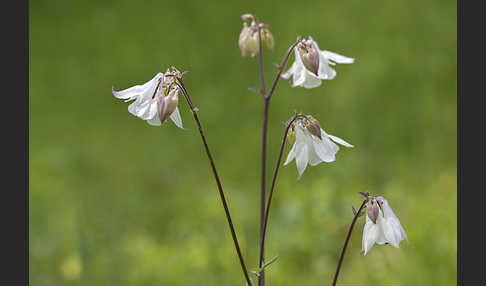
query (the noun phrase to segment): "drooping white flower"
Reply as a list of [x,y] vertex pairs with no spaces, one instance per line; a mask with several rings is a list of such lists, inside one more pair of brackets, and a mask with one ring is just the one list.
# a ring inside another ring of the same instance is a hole
[[288,155],[284,165],[289,164],[294,159],[295,159],[300,179],[308,164],[314,166],[322,162],[331,162],[335,161],[335,154],[339,151],[339,146],[334,143],[335,142],[347,147],[355,147],[342,139],[326,133],[320,126],[317,121],[312,117],[307,115],[306,117],[296,119],[293,126],[293,130],[295,133],[295,142]]
[[320,86],[323,80],[332,80],[336,75],[336,71],[331,67],[337,64],[335,63],[346,64],[350,64],[354,62],[353,58],[346,57],[326,50],[320,50],[316,42],[310,36],[308,40],[304,40],[297,45],[294,49],[295,60],[289,70],[282,74],[282,78],[289,79],[292,75],[292,87],[299,86],[307,88],[312,88]]
[[114,96],[121,99],[125,99],[126,102],[133,100],[136,100],[128,106],[128,111],[132,114],[146,121],[151,125],[157,126],[162,124],[168,117],[180,128],[183,128],[182,122],[178,108],[177,109],[179,87],[173,83],[174,79],[173,77],[167,77],[162,73],[159,72],[149,81],[141,85],[137,85],[121,91],[115,91],[112,87],[112,92]]
[[405,240],[409,243],[406,233],[401,225],[400,221],[391,208],[387,200],[381,196],[375,198],[379,202],[383,209],[383,229],[385,238],[395,247],[398,248],[400,241]]
[[408,244],[408,238],[398,219],[393,212],[386,199],[382,197],[374,197],[369,200],[367,204],[366,222],[363,230],[362,247],[362,252],[366,255],[375,243],[380,245],[383,244],[388,243],[397,248],[398,248],[401,240],[406,240]]

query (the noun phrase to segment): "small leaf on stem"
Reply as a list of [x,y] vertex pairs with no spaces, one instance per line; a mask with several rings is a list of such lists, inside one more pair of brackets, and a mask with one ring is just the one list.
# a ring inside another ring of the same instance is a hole
[[276,255],[276,256],[272,258],[269,262],[265,263],[262,267],[262,269],[264,269],[268,266],[273,263],[278,259],[279,255]]

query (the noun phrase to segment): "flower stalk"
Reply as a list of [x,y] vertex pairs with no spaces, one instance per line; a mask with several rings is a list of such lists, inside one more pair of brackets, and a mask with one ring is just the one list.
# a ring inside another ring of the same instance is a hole
[[267,203],[265,210],[264,222],[263,227],[263,239],[261,243],[260,258],[263,258],[264,252],[264,246],[267,226],[270,208],[277,176],[278,174],[280,164],[284,149],[286,140],[287,138],[288,132],[293,122],[301,115],[296,113],[292,118],[288,120],[285,126],[284,134],[277,161],[275,169],[272,180],[271,186],[269,191],[269,195]]
[[204,133],[199,119],[197,113],[198,109],[193,105],[189,95],[185,87],[181,76],[176,76],[177,83],[180,87],[189,106],[191,110],[197,125],[208,158],[213,172],[214,177],[217,183],[219,193],[224,209],[235,247],[240,263],[243,272],[248,285],[252,285],[248,273],[240,248],[234,227],[229,210],[218,173],[212,156]]
[[358,217],[359,217],[362,210],[365,206],[368,201],[367,197],[361,205],[359,209],[355,214],[350,227],[340,256],[337,267],[334,277],[333,281],[332,286],[336,286],[338,276],[341,268],[344,257],[345,252],[351,236],[351,234]]
[[[260,255],[258,267],[261,268],[263,265],[264,256],[263,258],[263,245],[264,237],[263,232],[264,224],[265,202],[266,195],[265,192],[266,163],[266,154],[267,132],[268,119],[269,101],[265,96],[265,84],[264,75],[262,46],[262,42],[261,27],[257,17],[253,16],[256,23],[258,34],[259,58],[259,71],[261,83],[260,90],[260,94],[263,96],[264,102],[263,125],[262,130],[262,140],[261,163],[261,172],[260,195],[260,241],[259,239],[260,247]],[[264,286],[265,277],[265,273],[263,269],[260,274],[258,278],[258,286]]]

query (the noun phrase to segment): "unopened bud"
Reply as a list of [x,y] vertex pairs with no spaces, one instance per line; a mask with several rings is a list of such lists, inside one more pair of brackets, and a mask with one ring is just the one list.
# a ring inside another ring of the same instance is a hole
[[242,30],[240,34],[238,44],[241,51],[241,53],[243,57],[254,56],[259,53],[258,35],[256,29],[253,24],[249,27],[247,23],[245,22],[244,21]]
[[308,70],[317,75],[318,75],[319,63],[319,52],[318,50],[312,41],[313,40],[308,40],[300,43],[298,46],[301,59],[304,65]]
[[162,96],[157,97],[158,105],[158,111],[157,109],[158,114],[161,124],[163,124],[175,110],[178,104],[178,96],[179,88],[177,87],[172,87],[167,96],[160,95]]
[[376,200],[374,198],[367,202],[367,214],[368,216],[375,225],[379,214],[379,206]]
[[307,130],[313,135],[317,137],[322,140],[321,133],[321,128],[319,122],[313,117],[309,115],[308,114],[304,120],[304,125]]
[[263,28],[265,29],[262,29],[262,40],[265,45],[269,50],[273,50],[274,46],[274,39],[272,34],[267,28]]

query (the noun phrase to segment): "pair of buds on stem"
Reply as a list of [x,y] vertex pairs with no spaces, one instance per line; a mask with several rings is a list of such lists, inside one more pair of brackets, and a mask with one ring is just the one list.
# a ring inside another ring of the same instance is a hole
[[[256,17],[251,14],[243,14],[241,17],[243,21],[243,27],[239,37],[238,43],[243,57],[254,56],[259,53],[259,40],[258,33],[260,30],[262,43],[270,50],[273,50],[274,46],[274,39],[272,33],[268,30],[269,24],[258,23]],[[304,65],[307,69],[317,75],[318,75],[319,63],[319,51],[311,37],[307,40],[300,41],[297,47]]]
[[270,50],[273,50],[274,46],[274,39],[272,33],[268,30],[269,25],[262,23],[258,23],[257,19],[251,14],[245,14],[241,16],[241,17],[244,22],[243,24],[243,28],[240,34],[238,44],[241,51],[242,56],[246,58],[249,56],[253,57],[259,53],[259,30],[262,43]]

